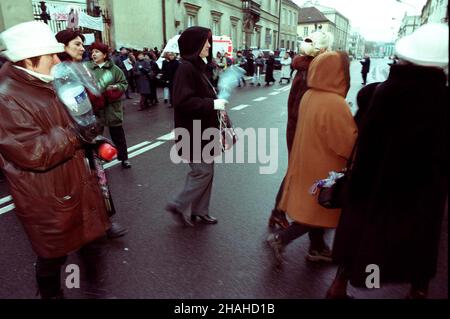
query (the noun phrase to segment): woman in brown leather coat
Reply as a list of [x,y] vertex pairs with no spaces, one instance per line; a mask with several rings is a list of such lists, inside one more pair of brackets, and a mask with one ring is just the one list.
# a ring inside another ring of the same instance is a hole
[[0,167],[6,177],[11,195],[14,201],[16,214],[21,222],[38,257],[36,265],[36,278],[42,298],[61,298],[60,269],[65,262],[69,253],[79,250],[86,267],[86,273],[89,283],[95,285],[99,282],[97,276],[102,259],[102,239],[110,225],[108,219],[104,202],[95,175],[86,163],[84,150],[65,107],[58,100],[52,84],[51,68],[60,61],[55,53],[64,52],[64,46],[56,41],[49,27],[43,23],[33,21],[17,25],[3,32],[0,37],[6,48],[3,53],[10,61],[3,66],[0,76]]

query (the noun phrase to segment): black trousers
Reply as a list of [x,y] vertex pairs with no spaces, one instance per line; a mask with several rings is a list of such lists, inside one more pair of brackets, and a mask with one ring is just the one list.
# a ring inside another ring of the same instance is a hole
[[[325,244],[323,238],[326,231],[322,228],[310,227],[300,224],[294,222],[288,227],[288,229],[284,230],[279,233],[282,243],[285,245],[294,240],[302,236],[307,232],[311,243],[311,248],[319,250],[323,248]],[[275,203],[274,210],[277,210],[284,189],[285,177],[280,185],[276,198]]]
[[171,104],[172,106],[173,96],[172,98],[173,88],[173,84],[171,81],[168,86],[167,86],[169,90],[169,104]]
[[150,94],[141,94],[140,103],[140,107],[141,109],[149,107],[151,105],[148,103],[152,103],[151,96]]
[[369,73],[362,73],[363,83],[366,84],[367,82],[367,74]]
[[128,160],[128,156],[127,145],[124,131],[122,126],[116,126],[112,127],[109,127],[109,130],[111,138],[118,150],[118,160],[121,161]]
[[324,239],[323,240],[324,233],[324,229],[320,228],[312,227],[297,223],[293,221],[287,229],[283,230],[278,233],[280,239],[283,245],[287,245],[292,241],[302,236],[307,233],[308,233],[311,242],[310,249],[322,250],[325,246]]
[[151,91],[150,95],[150,99],[151,103],[156,103],[158,102],[157,91],[157,80],[153,80],[155,79],[151,80],[150,81],[150,91]]
[[129,85],[128,84],[127,91],[128,89],[129,88],[130,88],[132,92],[136,92],[136,84],[135,80],[134,75],[133,76],[132,74],[127,77],[127,81]]
[[[86,277],[86,287],[79,287],[87,292],[93,289],[101,289],[105,283],[106,264],[105,259],[107,253],[106,246],[106,237],[102,237],[85,245],[77,252],[83,264],[80,268],[80,274],[84,273]],[[67,262],[67,256],[63,256],[55,258],[45,258],[38,256],[37,258],[35,270],[38,287],[42,299],[56,298],[61,295],[61,267]]]

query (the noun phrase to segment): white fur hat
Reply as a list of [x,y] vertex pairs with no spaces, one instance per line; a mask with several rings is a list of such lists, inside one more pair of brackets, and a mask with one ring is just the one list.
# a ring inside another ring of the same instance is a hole
[[312,33],[305,39],[310,39],[312,42],[314,48],[317,49],[331,49],[334,39],[332,34],[328,32],[322,31],[316,31]]
[[395,51],[397,56],[402,59],[418,65],[439,67],[444,68],[448,65],[448,61],[449,29],[448,25],[440,23],[428,23],[416,29],[413,33],[398,40],[395,46]]
[[58,43],[53,33],[48,25],[42,22],[32,21],[16,25],[6,30],[0,34],[0,53],[9,60],[15,62],[34,57],[50,54],[64,52],[64,44]]

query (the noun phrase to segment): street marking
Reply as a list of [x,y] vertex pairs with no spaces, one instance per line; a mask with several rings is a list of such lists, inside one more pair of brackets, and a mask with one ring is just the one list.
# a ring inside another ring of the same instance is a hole
[[274,96],[279,94],[282,92],[272,92],[268,94]]
[[156,142],[135,152],[130,154],[129,157],[130,158],[134,158],[136,156],[146,152],[159,146],[165,143],[166,142],[161,141],[157,141],[159,142]]
[[103,165],[103,168],[106,169],[116,165],[120,163],[120,160],[119,162],[116,158],[116,160],[114,160],[110,162]]
[[149,144],[151,144],[151,142],[149,141],[145,141],[143,142],[138,144],[127,149],[128,152],[133,152],[133,151]]
[[173,130],[172,132],[169,133],[161,136],[156,139],[159,140],[170,141],[175,139],[175,135]]
[[240,105],[239,105],[231,109],[232,110],[237,110],[235,111],[241,110],[251,105],[243,104],[242,104]]
[[10,204],[10,205],[4,207],[0,209],[0,215],[8,212],[14,209],[15,207],[15,205],[14,204]]
[[259,102],[267,99],[267,97],[260,97],[252,100],[255,102]]
[[3,198],[0,198],[0,205],[1,205],[10,201],[12,201],[12,197],[11,196],[7,196]]

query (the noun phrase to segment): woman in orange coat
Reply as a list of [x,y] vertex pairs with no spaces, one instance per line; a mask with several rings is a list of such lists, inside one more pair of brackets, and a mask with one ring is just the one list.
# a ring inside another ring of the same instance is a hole
[[[282,197],[278,208],[287,212],[289,216],[294,222],[286,229],[276,234],[271,234],[267,240],[274,251],[277,262],[282,263],[282,252],[284,247],[293,240],[307,233],[316,228],[336,228],[340,215],[340,209],[333,210],[324,208],[318,204],[316,196],[311,195],[309,191],[314,182],[327,177],[329,172],[343,169],[351,153],[357,134],[357,128],[345,99],[350,86],[349,65],[348,55],[342,52],[328,52],[320,55],[314,59],[310,66],[307,81],[309,89],[302,98],[299,108],[299,118],[292,148]],[[315,245],[313,237],[311,245]]]

